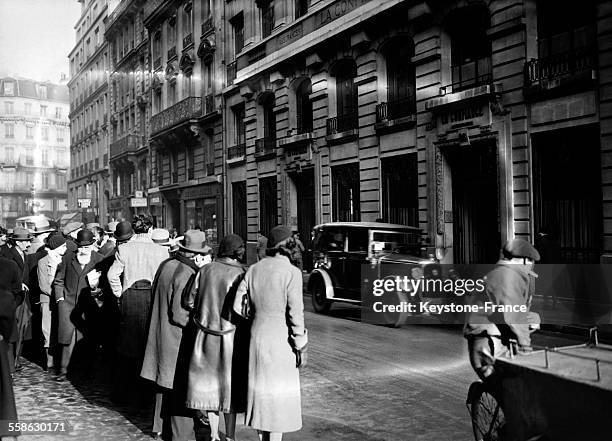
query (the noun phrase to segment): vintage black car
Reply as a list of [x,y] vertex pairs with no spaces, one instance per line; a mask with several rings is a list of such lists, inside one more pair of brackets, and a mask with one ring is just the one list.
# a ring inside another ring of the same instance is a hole
[[[333,302],[345,302],[361,304],[362,298],[362,264],[374,269],[379,277],[385,277],[389,275],[387,268],[393,268],[393,272],[397,271],[397,265],[408,265],[401,272],[422,278],[425,272],[431,273],[437,262],[424,246],[420,228],[395,224],[375,222],[332,222],[315,226],[313,230],[313,270],[310,276],[307,287],[312,299],[314,310],[320,313],[328,312]],[[401,319],[398,315],[388,320]]]

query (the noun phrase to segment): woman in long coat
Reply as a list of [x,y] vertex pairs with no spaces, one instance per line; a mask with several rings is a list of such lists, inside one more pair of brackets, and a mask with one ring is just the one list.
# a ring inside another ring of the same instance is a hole
[[246,424],[259,431],[260,439],[281,440],[283,432],[290,432],[300,430],[302,426],[300,382],[298,368],[304,365],[307,340],[307,332],[304,324],[302,291],[303,285],[301,271],[290,263],[289,258],[295,243],[291,237],[291,230],[283,226],[277,226],[270,231],[268,244],[267,257],[250,267],[238,288],[233,307],[234,311],[244,316],[252,315],[251,336],[250,340],[247,403],[245,420]]
[[240,361],[234,358],[234,335],[236,328],[231,312],[236,289],[243,277],[245,270],[239,261],[244,253],[244,242],[239,236],[231,234],[224,237],[219,246],[218,257],[215,261],[203,267],[199,272],[199,283],[195,292],[188,293],[185,300],[186,307],[193,308],[193,321],[197,330],[189,369],[187,393],[187,407],[207,412],[211,428],[211,440],[219,440],[219,412],[225,413],[226,440],[234,439],[236,413],[244,411],[244,398],[247,390],[241,390],[241,377],[235,373],[239,368],[234,365]]

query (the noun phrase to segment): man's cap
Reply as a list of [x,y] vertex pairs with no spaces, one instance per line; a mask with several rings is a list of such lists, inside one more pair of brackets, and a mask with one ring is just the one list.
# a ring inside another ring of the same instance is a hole
[[95,241],[95,239],[92,231],[87,229],[83,229],[78,232],[76,241],[75,242],[78,248],[79,247],[88,246],[93,244]]
[[67,242],[65,237],[63,235],[59,234],[54,234],[47,239],[47,245],[50,249],[54,250],[56,249]]
[[233,256],[235,252],[244,247],[244,243],[243,239],[239,236],[235,234],[227,234],[221,241],[219,245],[218,253],[219,257]]
[[268,244],[266,245],[270,248],[273,248],[283,241],[291,237],[292,233],[291,229],[286,226],[280,225],[273,228],[270,231],[268,239]]
[[528,242],[522,239],[514,239],[507,242],[504,246],[502,251],[505,257],[512,258],[528,258],[534,261],[539,261],[540,257],[539,253],[535,248],[535,247]]
[[84,225],[80,222],[70,222],[64,226],[62,230],[63,235],[68,235],[82,228],[83,226]]
[[134,235],[134,231],[130,222],[126,221],[122,221],[117,224],[114,234],[115,238],[119,241],[126,241],[130,239]]
[[181,250],[194,253],[201,254],[207,254],[211,251],[210,247],[205,244],[206,237],[205,233],[199,230],[188,230],[184,235],[183,243],[178,245]]
[[10,240],[11,239],[15,241],[31,241],[33,237],[28,229],[27,229],[20,227],[16,227],[13,231],[10,236]]
[[165,229],[161,228],[157,228],[152,231],[151,238],[155,244],[166,246],[170,246],[171,244],[169,231]]

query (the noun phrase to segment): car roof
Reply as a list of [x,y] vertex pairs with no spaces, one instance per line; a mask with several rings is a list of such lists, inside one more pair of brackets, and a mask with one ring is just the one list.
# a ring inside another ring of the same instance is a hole
[[421,229],[417,227],[408,226],[399,224],[385,223],[381,222],[330,222],[317,225],[312,229],[330,228],[333,227],[345,227],[364,228],[382,230],[402,230],[417,231],[421,231]]

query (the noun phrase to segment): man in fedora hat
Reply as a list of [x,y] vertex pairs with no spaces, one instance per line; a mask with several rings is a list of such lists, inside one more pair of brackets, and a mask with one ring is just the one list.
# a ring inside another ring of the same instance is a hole
[[94,251],[94,235],[89,229],[78,231],[76,240],[77,252],[73,254],[66,254],[59,265],[56,274],[53,284],[54,297],[57,304],[58,316],[57,343],[61,348],[60,380],[64,380],[67,373],[73,350],[76,343],[83,336],[75,327],[71,315],[81,295],[92,296],[92,290],[98,289],[100,273],[95,268],[103,259],[101,255]]
[[120,300],[121,320],[119,332],[119,345],[117,349],[120,367],[114,397],[117,401],[138,400],[142,401],[142,384],[138,381],[146,345],[151,304],[151,287],[157,271],[161,263],[168,258],[168,250],[154,243],[150,237],[149,232],[153,221],[147,216],[135,216],[131,226],[121,221],[117,226],[115,233],[118,244],[114,262],[108,272],[108,278],[113,294]]
[[[178,252],[161,264],[156,274],[153,284],[153,305],[143,365],[140,376],[155,383],[157,387],[153,433],[162,433],[163,420],[171,428],[174,440],[185,440],[195,438],[194,429],[194,413],[186,410],[184,404],[183,388],[176,384],[175,376],[183,332],[188,322],[189,312],[181,306],[182,295],[186,287],[190,286],[195,275],[201,266],[206,261],[203,257],[208,255],[211,249],[205,243],[205,235],[202,231],[188,230]],[[164,402],[163,411],[161,415],[162,401]]]

